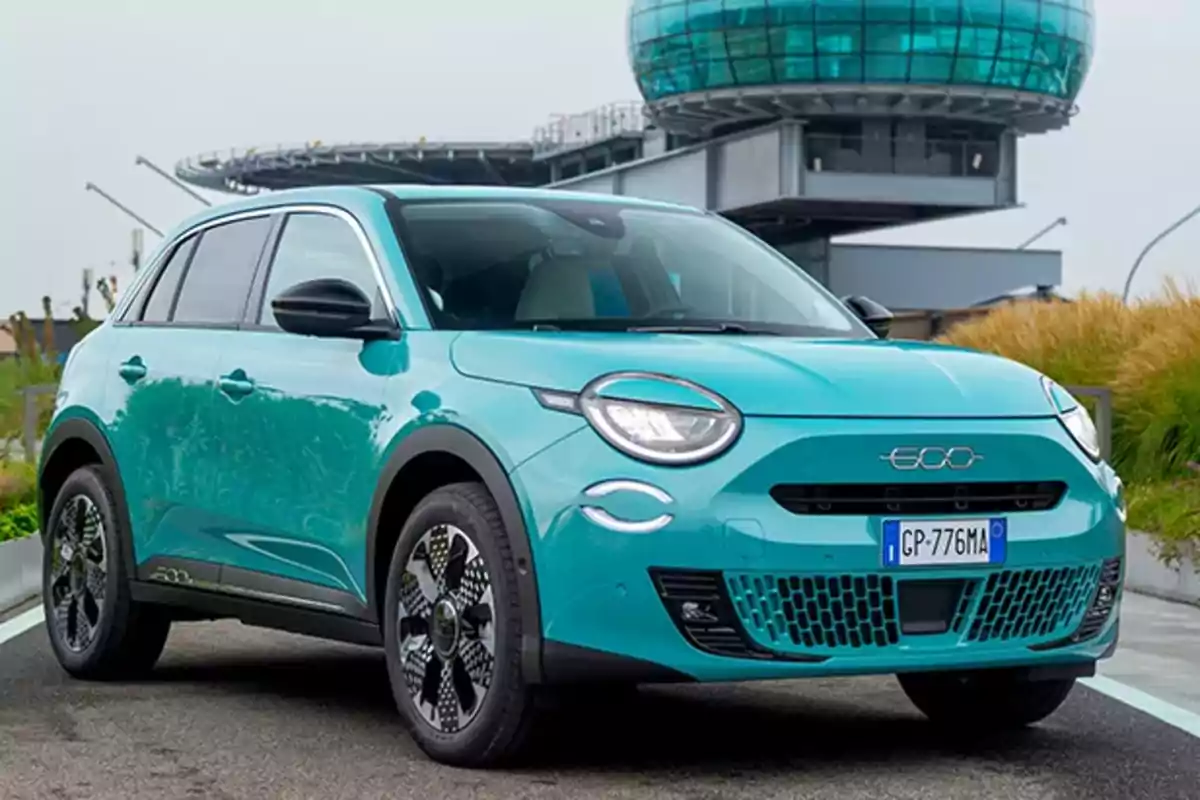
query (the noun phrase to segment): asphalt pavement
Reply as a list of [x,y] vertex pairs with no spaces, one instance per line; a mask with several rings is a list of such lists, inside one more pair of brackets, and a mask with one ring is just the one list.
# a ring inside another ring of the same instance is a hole
[[1032,731],[974,743],[940,737],[913,711],[891,677],[759,684],[644,689],[631,699],[560,711],[543,726],[528,764],[512,771],[484,772],[451,769],[428,761],[404,733],[392,704],[381,653],[223,622],[178,624],[153,678],[132,684],[90,684],[72,681],[56,666],[41,625],[0,646],[0,798],[7,800],[143,800],[342,798],[653,798],[657,800],[716,800],[781,798],[1011,800],[1200,800],[1200,739],[1088,688],[1079,687],[1058,714]]

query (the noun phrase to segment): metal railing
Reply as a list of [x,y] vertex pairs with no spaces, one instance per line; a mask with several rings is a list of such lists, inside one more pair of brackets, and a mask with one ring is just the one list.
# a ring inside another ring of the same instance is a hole
[[573,147],[580,146],[626,134],[638,134],[645,130],[647,123],[644,113],[644,104],[637,102],[622,102],[609,104],[583,113],[557,116],[548,123],[535,129],[532,139],[534,152],[540,155]]
[[878,138],[850,135],[811,133],[804,136],[805,158],[808,170],[815,172],[846,172],[951,177],[995,177],[999,174],[1000,148],[998,143],[990,141],[890,138]]

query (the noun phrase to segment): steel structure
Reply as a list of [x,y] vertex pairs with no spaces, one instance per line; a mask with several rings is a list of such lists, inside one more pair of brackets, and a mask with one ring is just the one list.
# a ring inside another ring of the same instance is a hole
[[262,190],[281,189],[324,184],[414,183],[488,184],[526,186],[542,185],[549,180],[549,168],[535,160],[533,142],[495,143],[408,142],[388,143],[330,144],[315,141],[301,144],[216,151],[185,159],[176,165],[175,174],[180,180],[204,188],[238,194],[252,194]]
[[[693,204],[723,214],[781,248],[829,286],[854,284],[857,275],[890,282],[889,271],[864,264],[861,251],[845,251],[840,260],[830,237],[943,218],[1018,207],[1018,139],[1068,126],[1094,54],[1093,0],[632,0],[628,14],[628,56],[643,100],[554,118],[525,141],[334,144],[319,142],[209,153],[179,162],[174,174],[192,185],[236,194],[320,184],[451,183],[554,187],[650,197]],[[939,304],[974,303],[1025,285],[1055,285],[1061,281],[1061,258],[1025,248],[999,260],[995,250],[977,254],[955,272],[940,252],[921,260],[910,250],[880,250],[877,257],[899,259],[896,268],[913,278],[907,290],[896,282],[897,296],[911,303],[913,281],[928,280]],[[1021,283],[1007,284],[1001,261]],[[922,264],[935,262],[938,268],[922,279]]]

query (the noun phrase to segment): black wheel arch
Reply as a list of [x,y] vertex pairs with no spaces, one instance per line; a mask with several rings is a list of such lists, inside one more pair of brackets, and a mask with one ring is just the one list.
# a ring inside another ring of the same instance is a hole
[[422,428],[405,437],[395,448],[381,473],[371,505],[367,528],[366,569],[367,599],[371,617],[377,621],[383,621],[379,598],[382,587],[377,585],[377,566],[381,560],[390,561],[391,552],[379,553],[377,548],[385,504],[397,478],[405,468],[422,456],[437,455],[449,456],[468,465],[479,477],[497,504],[509,539],[516,568],[522,623],[522,668],[525,681],[538,684],[542,679],[542,638],[540,604],[530,537],[514,488],[499,459],[487,445],[467,430],[452,424],[434,424]]
[[44,534],[57,491],[74,470],[90,465],[97,466],[103,473],[116,505],[115,511],[122,523],[123,534],[120,544],[127,575],[136,575],[135,557],[130,539],[130,516],[124,488],[113,452],[104,433],[95,423],[83,418],[72,418],[60,422],[44,441],[41,460],[37,477],[37,504],[39,525]]

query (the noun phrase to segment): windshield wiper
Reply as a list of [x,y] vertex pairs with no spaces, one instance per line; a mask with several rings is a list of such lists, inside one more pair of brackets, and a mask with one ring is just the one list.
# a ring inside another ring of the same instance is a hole
[[773,331],[759,328],[752,329],[740,323],[726,322],[712,325],[698,324],[693,325],[683,324],[676,325],[670,324],[639,326],[632,326],[625,329],[630,332],[696,334],[728,334],[751,335],[779,335]]

